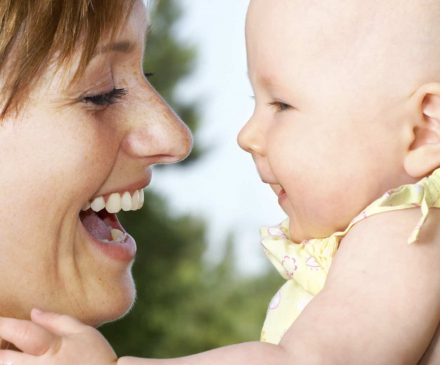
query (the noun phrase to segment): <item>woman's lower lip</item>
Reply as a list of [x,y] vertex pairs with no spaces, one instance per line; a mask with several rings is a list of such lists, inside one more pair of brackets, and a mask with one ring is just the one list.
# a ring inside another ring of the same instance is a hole
[[134,239],[126,232],[127,237],[124,243],[111,243],[103,242],[89,234],[92,240],[101,251],[107,256],[117,261],[129,263],[133,261],[135,257],[137,249],[136,243]]
[[114,223],[114,228],[120,229],[127,236],[126,240],[122,243],[103,242],[95,237],[86,230],[80,220],[79,223],[81,225],[82,229],[93,244],[93,247],[98,249],[101,253],[115,261],[126,263],[131,263],[134,259],[136,254],[137,248],[135,240],[127,233],[119,223],[120,222]]

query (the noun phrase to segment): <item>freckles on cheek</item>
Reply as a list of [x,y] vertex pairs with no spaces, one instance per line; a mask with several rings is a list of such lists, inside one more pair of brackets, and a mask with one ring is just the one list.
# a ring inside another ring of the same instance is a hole
[[83,130],[82,136],[80,136],[76,142],[71,147],[69,160],[77,162],[76,170],[81,174],[86,172],[95,176],[107,170],[112,165],[118,150],[117,145],[117,136],[113,129],[109,127],[109,123],[105,120],[95,120],[92,121],[96,127],[92,129],[88,128]]

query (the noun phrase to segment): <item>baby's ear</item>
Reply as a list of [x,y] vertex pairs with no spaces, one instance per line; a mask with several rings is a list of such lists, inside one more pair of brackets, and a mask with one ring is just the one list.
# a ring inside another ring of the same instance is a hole
[[405,157],[404,167],[407,174],[415,178],[420,178],[427,175],[440,166],[440,83],[431,83],[422,86],[412,97],[413,114],[414,118],[411,122],[412,131],[413,133],[406,158]]

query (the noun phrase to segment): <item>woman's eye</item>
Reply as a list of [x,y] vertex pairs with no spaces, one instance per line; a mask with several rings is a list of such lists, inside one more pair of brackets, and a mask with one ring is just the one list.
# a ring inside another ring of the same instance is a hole
[[127,90],[123,88],[119,89],[115,88],[110,92],[102,94],[90,96],[82,97],[82,101],[87,104],[91,103],[97,106],[107,106],[112,105],[120,101],[126,96],[128,92]]
[[285,111],[291,108],[293,108],[289,105],[281,102],[272,102],[268,105],[275,107],[276,110],[280,112],[283,111]]

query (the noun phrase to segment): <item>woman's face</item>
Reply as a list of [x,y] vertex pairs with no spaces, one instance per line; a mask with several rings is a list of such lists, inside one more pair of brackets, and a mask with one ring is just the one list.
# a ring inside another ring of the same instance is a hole
[[176,162],[186,157],[191,149],[192,139],[188,129],[166,104],[144,77],[141,65],[146,25],[143,5],[139,2],[125,26],[115,40],[117,46],[109,46],[103,41],[82,79],[72,85],[68,85],[75,70],[75,66],[65,66],[55,74],[53,70],[46,72],[18,116],[6,118],[0,127],[0,276],[0,315],[26,319],[33,307],[70,314],[87,323],[95,326],[123,315],[133,305],[135,289],[131,273],[134,247],[99,243],[88,231],[103,228],[93,219],[87,231],[78,214],[88,201],[101,196],[106,200],[111,193],[133,192],[148,185],[151,178],[150,165]]

